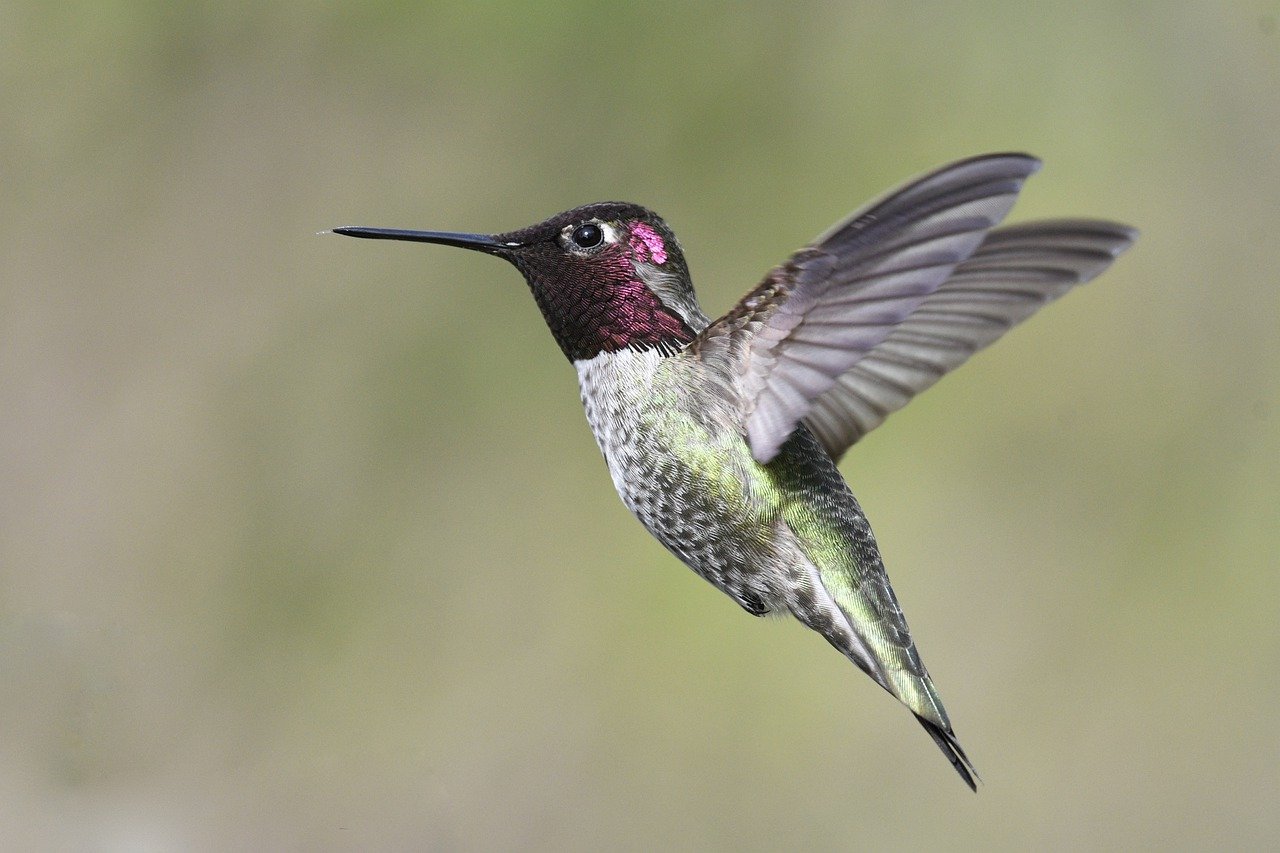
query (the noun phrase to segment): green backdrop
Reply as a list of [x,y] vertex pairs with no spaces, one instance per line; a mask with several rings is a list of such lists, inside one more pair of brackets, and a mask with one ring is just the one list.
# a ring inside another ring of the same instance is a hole
[[[1280,3],[414,3],[10,2],[0,8],[0,811],[6,845],[28,849],[901,849],[1262,848],[1280,838],[1280,649],[1277,227],[1280,223]],[[1010,148],[1045,158],[1011,218],[1090,214],[1137,224],[1142,240],[1108,275],[1050,308],[914,403],[852,452],[842,467],[870,515],[921,649],[985,786],[970,795],[905,710],[798,624],[752,620],[654,543],[618,502],[580,411],[574,379],[514,270],[490,259],[436,247],[362,243],[316,233],[343,224],[500,232],[589,200],[628,199],[658,209],[681,237],[707,310],[719,314],[781,258],[874,194],[949,159]]]

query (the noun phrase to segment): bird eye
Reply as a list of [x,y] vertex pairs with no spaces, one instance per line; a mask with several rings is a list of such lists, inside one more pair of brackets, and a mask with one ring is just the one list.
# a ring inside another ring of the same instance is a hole
[[603,241],[603,231],[598,225],[591,223],[586,223],[576,227],[571,235],[572,241],[579,247],[585,249],[595,248]]

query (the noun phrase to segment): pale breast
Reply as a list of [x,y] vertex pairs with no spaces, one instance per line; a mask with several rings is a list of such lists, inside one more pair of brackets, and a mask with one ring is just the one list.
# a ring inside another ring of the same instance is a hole
[[621,499],[654,536],[692,568],[753,611],[777,597],[766,575],[778,558],[775,534],[781,498],[769,474],[755,464],[741,435],[740,418],[728,402],[708,387],[698,365],[652,351],[605,353],[593,359],[576,362],[585,411]]

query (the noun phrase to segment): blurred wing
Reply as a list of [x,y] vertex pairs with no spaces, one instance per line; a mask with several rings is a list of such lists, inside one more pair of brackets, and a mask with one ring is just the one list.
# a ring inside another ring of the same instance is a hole
[[747,439],[757,462],[769,462],[815,401],[833,388],[837,380],[880,343],[969,258],[990,230],[1006,216],[1026,178],[1039,169],[1039,160],[1022,154],[999,154],[969,159],[941,168],[886,195],[846,219],[770,273],[758,287],[697,337],[686,352],[716,368],[737,390],[743,409]]
[[815,400],[805,421],[834,459],[922,391],[1048,303],[1101,273],[1136,239],[1137,232],[1128,226],[1094,220],[1059,220],[1021,224],[992,231],[973,254],[878,345],[837,380],[836,384]]

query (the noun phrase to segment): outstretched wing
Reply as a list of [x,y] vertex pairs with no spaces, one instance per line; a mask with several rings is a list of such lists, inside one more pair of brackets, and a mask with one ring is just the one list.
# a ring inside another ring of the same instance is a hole
[[768,462],[818,399],[834,387],[838,379],[884,340],[956,271],[1008,212],[1024,182],[1041,164],[1024,154],[996,154],[964,160],[935,171],[888,194],[848,218],[774,270],[733,309],[702,332],[686,351],[738,380],[748,441],[757,462]]
[[804,423],[813,431],[837,461],[850,446],[925,389],[1045,305],[1099,274],[1136,240],[1137,230],[1120,224],[1093,220],[1058,220],[1027,223],[993,230],[967,260],[878,345],[860,359],[812,404]]

